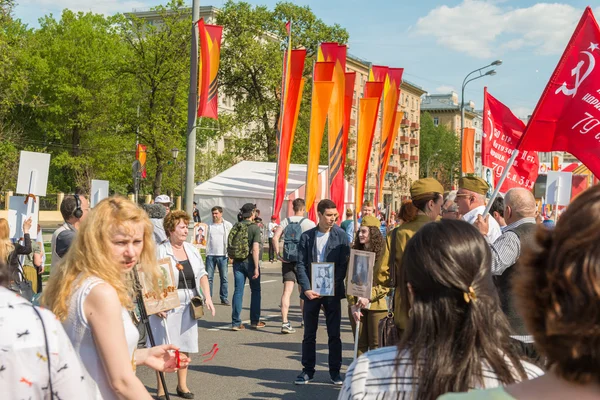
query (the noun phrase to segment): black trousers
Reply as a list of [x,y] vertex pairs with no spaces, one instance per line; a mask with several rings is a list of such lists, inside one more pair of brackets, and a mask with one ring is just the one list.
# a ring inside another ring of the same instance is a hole
[[274,244],[274,240],[273,238],[269,238],[269,261],[273,261],[275,259]]
[[304,323],[304,335],[302,343],[302,359],[303,371],[312,377],[315,371],[316,357],[316,337],[318,326],[318,322],[321,306],[323,306],[325,313],[328,337],[329,359],[329,370],[330,374],[334,374],[339,373],[342,363],[342,344],[340,335],[341,323],[341,299],[332,297],[323,297],[312,300],[305,300],[303,313]]

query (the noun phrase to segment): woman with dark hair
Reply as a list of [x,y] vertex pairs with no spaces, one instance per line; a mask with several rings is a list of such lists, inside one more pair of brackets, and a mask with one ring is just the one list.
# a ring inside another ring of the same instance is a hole
[[436,180],[432,178],[425,178],[415,181],[412,185],[410,190],[412,201],[412,205],[416,210],[416,216],[410,222],[406,222],[390,233],[387,237],[387,246],[390,253],[390,265],[392,277],[391,282],[395,287],[395,291],[393,299],[394,322],[400,331],[405,330],[407,315],[408,317],[407,306],[401,300],[406,287],[401,282],[402,273],[401,268],[404,251],[410,238],[425,225],[439,218],[443,201],[442,193],[444,192],[443,186]]
[[554,400],[571,399],[584,400],[600,398],[600,246],[600,186],[594,186],[577,197],[561,217],[553,230],[542,227],[538,229],[535,246],[524,256],[519,268],[519,279],[514,281],[514,290],[517,304],[528,331],[533,335],[537,350],[546,358],[549,373],[537,379],[493,390],[444,396],[443,400],[516,400],[535,399]]
[[400,209],[397,214],[398,226],[414,221],[416,218],[419,210],[415,207],[411,199],[407,200],[404,200],[401,205]]
[[389,284],[388,252],[385,241],[379,229],[379,220],[373,216],[365,216],[356,235],[353,248],[359,250],[375,252],[375,263],[373,271],[373,284],[370,298],[347,296],[349,307],[349,313],[353,334],[356,330],[356,321],[361,321],[359,332],[358,349],[359,355],[379,347],[378,334],[379,321],[387,315],[386,297],[390,291]]
[[367,353],[354,362],[349,369],[339,398],[350,399],[360,392],[362,398],[373,399],[382,394],[392,397],[405,396],[418,400],[432,400],[445,393],[480,388],[495,387],[542,375],[542,371],[535,366],[519,360],[510,342],[509,325],[501,309],[491,273],[491,252],[484,238],[474,227],[464,221],[445,220],[422,227],[408,243],[402,267],[407,288],[407,301],[410,305],[410,314],[405,331],[397,347],[388,347]]

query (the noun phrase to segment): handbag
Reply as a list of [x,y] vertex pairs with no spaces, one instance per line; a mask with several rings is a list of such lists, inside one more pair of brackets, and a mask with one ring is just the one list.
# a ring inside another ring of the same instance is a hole
[[20,276],[10,282],[9,289],[18,294],[30,302],[34,299],[34,293],[32,287],[32,285],[30,281],[26,279],[21,269],[17,267],[17,271]]
[[204,315],[204,299],[200,296],[193,296],[190,302],[190,310],[192,318],[195,320],[201,319]]

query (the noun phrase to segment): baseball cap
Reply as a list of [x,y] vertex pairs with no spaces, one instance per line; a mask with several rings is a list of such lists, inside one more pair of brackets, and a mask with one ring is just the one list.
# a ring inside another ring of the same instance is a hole
[[156,197],[154,202],[156,203],[165,204],[172,204],[171,201],[170,197],[167,195],[160,195]]
[[242,214],[242,218],[246,218],[250,217],[251,213],[256,209],[256,204],[250,203],[245,203],[240,210],[241,214]]

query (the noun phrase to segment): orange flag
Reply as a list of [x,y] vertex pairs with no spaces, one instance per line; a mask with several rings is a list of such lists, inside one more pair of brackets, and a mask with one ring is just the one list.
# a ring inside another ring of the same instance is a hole
[[335,63],[333,78],[334,86],[330,102],[328,113],[328,139],[329,161],[329,177],[330,189],[329,198],[341,209],[344,205],[344,179],[342,167],[343,133],[344,135],[345,86],[346,46],[335,43],[322,43],[319,49],[318,57],[317,61],[331,61]]
[[274,198],[273,215],[279,217],[279,213],[286,193],[291,153],[298,117],[304,84],[304,80],[302,76],[306,54],[306,49],[297,49],[291,51],[290,61],[286,78],[285,98],[283,104],[282,117],[279,124],[280,128]]
[[380,155],[379,162],[378,173],[379,181],[377,191],[378,195],[377,202],[381,202],[383,195],[384,180],[392,150],[400,124],[396,124],[398,103],[400,95],[400,85],[402,81],[403,68],[389,68],[386,77],[383,94],[383,108]]
[[200,19],[198,23],[198,30],[200,42],[200,53],[198,69],[198,105],[197,116],[218,119],[218,91],[217,76],[219,67],[221,42],[223,27],[215,25],[209,25],[204,23],[204,19]]
[[140,164],[141,172],[141,178],[145,179],[147,177],[146,162],[147,152],[146,154],[147,148],[147,146],[140,144],[138,144],[136,150],[136,160],[138,160]]
[[474,147],[475,133],[475,129],[471,128],[464,128],[463,142],[462,151],[462,170],[464,174],[475,173],[474,158]]
[[321,149],[327,114],[334,85],[332,81],[335,62],[316,62],[314,66],[311,106],[311,113],[309,137],[309,143],[305,197],[306,207],[309,212],[309,216],[314,216],[315,201],[318,188],[318,169]]
[[365,97],[359,101],[359,125],[357,135],[356,177],[355,204],[355,211],[361,208],[364,196],[365,181],[369,164],[372,146],[376,125],[380,102],[383,86],[383,82],[366,82],[364,91]]

